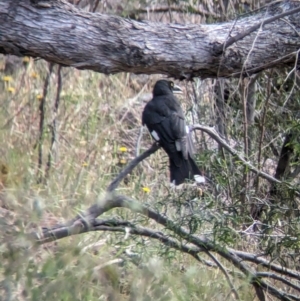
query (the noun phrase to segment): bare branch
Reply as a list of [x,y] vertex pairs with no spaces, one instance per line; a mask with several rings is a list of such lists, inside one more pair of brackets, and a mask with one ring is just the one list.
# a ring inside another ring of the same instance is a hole
[[[262,10],[243,18],[218,24],[166,24],[147,21],[140,22],[115,16],[96,13],[86,12],[64,1],[59,0],[53,1],[7,0],[0,2],[0,32],[2,33],[0,43],[0,53],[24,56],[40,57],[50,62],[82,69],[87,69],[107,74],[113,74],[119,72],[126,72],[152,74],[165,74],[174,78],[191,80],[195,77],[207,78],[212,77],[247,76],[269,68],[275,67],[291,66],[295,64],[295,58],[300,47],[299,37],[295,35],[295,30],[300,32],[299,1],[284,1],[271,4],[267,10]],[[258,35],[252,29],[264,24],[263,28]],[[228,38],[229,33],[234,39]],[[284,15],[286,20],[280,20]]]
[[47,180],[49,176],[52,161],[53,155],[55,148],[55,144],[57,141],[57,131],[56,126],[57,114],[60,101],[60,95],[62,87],[62,85],[61,66],[58,66],[57,73],[57,77],[58,79],[57,84],[57,88],[55,101],[53,111],[53,115],[52,124],[50,125],[51,133],[51,142],[50,149],[48,155],[48,159],[45,171],[45,180]]
[[221,44],[217,51],[221,52],[238,41],[242,39],[258,29],[263,27],[265,25],[273,22],[281,18],[298,13],[299,11],[300,13],[300,7],[297,8],[293,9],[292,9],[280,14],[270,18],[264,20],[254,25],[248,29],[240,33],[235,36],[230,38],[222,45]]
[[38,172],[37,179],[38,177],[37,183],[41,183],[43,179],[42,164],[43,151],[44,135],[44,129],[45,109],[45,103],[49,85],[50,81],[50,77],[52,73],[54,64],[50,62],[49,66],[49,70],[46,76],[44,83],[42,99],[40,100],[39,111],[40,115],[39,130],[39,138],[37,143],[38,151]]
[[[197,248],[184,245],[188,249],[183,249],[181,244],[180,246],[181,250],[184,250],[196,258],[197,253],[202,251],[207,252],[211,251],[216,252],[222,257],[231,263],[240,270],[249,278],[251,283],[259,290],[262,288],[274,296],[283,300],[300,300],[300,298],[287,294],[281,292],[272,286],[261,280],[250,267],[243,263],[238,255],[238,251],[223,248],[221,249],[216,245],[205,237],[192,235],[185,229],[179,226],[173,221],[142,205],[138,202],[130,199],[124,196],[111,196],[111,198],[107,198],[102,202],[102,206],[99,204],[96,212],[100,214],[117,207],[127,208],[144,215],[154,220],[180,237],[185,240],[190,244],[196,246]],[[156,239],[172,245],[172,247],[177,248],[178,244],[166,237],[163,233],[159,232],[147,231],[143,228],[132,225],[130,222],[124,221],[106,220],[102,221],[98,219],[89,220],[88,226],[87,221],[82,219],[76,219],[71,225],[67,224],[59,228],[49,229],[44,229],[44,233],[39,237],[35,232],[32,236],[37,239],[37,243],[45,243],[56,239],[89,231],[101,230],[102,231],[112,231],[125,232],[125,227],[130,227],[130,231],[137,234],[144,230],[144,234],[150,237],[154,235]],[[81,216],[88,217],[87,213]],[[92,206],[88,212],[92,211]]]
[[259,272],[255,275],[257,275],[257,277],[265,278],[269,278],[273,279],[278,280],[294,289],[300,292],[300,287],[292,283],[290,280],[286,280],[285,278],[281,277],[276,274],[267,272]]
[[291,189],[295,191],[295,195],[300,196],[300,192],[294,190],[296,189],[294,188],[289,185],[262,171],[253,166],[250,162],[245,159],[244,156],[234,149],[221,137],[219,135],[215,129],[213,128],[215,127],[210,127],[197,124],[199,125],[195,125],[191,126],[191,130],[200,130],[205,132],[213,139],[223,147],[231,154],[236,158],[242,163],[259,176],[267,180],[272,183],[285,184]]
[[300,282],[300,273],[298,272],[279,265],[274,264],[267,260],[263,258],[253,254],[241,251],[233,250],[232,251],[243,260],[258,264],[280,274],[296,279]]
[[240,300],[240,298],[237,291],[234,286],[225,268],[215,256],[209,252],[206,252],[207,255],[213,260],[223,273],[224,274],[231,289],[234,294],[236,299],[239,300]]

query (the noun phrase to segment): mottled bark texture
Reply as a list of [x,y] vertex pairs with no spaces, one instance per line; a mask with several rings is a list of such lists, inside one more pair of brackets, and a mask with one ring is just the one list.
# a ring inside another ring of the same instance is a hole
[[[226,23],[202,25],[188,24],[190,25],[156,23],[146,21],[140,22],[115,16],[84,12],[62,0],[0,0],[0,53],[24,56],[40,57],[51,62],[83,69],[88,69],[107,74],[122,72],[144,73],[149,74],[159,73],[182,79],[217,77],[238,76],[242,73],[248,75],[276,66],[293,66],[300,46],[300,16],[299,12],[277,19],[270,23],[266,22],[267,19],[296,8],[300,6],[300,1],[291,1],[277,2],[257,12]],[[268,23],[243,37],[242,33],[262,22]],[[230,44],[227,48],[221,46]],[[231,39],[237,37],[237,41]]]

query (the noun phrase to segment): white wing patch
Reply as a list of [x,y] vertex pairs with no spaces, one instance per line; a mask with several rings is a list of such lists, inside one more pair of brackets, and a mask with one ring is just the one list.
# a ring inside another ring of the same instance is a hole
[[186,125],[186,133],[189,134],[190,130],[189,132],[189,127],[190,126]]
[[181,141],[180,140],[176,140],[175,143],[176,149],[177,151],[181,151],[182,150],[181,147]]
[[205,183],[206,182],[204,177],[200,175],[194,175],[194,180],[198,183]]
[[157,141],[161,140],[160,139],[156,131],[153,130],[151,133],[152,137]]

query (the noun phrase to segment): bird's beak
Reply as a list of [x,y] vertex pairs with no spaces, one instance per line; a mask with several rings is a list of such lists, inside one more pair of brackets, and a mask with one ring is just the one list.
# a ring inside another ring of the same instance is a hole
[[183,94],[183,90],[177,85],[174,85],[173,90],[172,90],[174,94]]

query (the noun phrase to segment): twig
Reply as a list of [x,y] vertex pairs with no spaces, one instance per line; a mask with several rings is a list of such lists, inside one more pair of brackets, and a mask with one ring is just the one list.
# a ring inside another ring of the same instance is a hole
[[41,183],[43,175],[42,174],[42,158],[44,134],[44,126],[45,112],[45,108],[46,96],[47,96],[50,79],[50,77],[52,73],[54,64],[53,63],[49,63],[49,70],[45,79],[42,98],[40,101],[39,111],[40,113],[39,135],[39,138],[37,143],[38,149],[38,166],[37,183]]
[[[248,136],[248,125],[249,119],[248,121],[247,106],[247,96],[248,90],[245,83],[246,79],[242,79],[241,82],[242,94],[243,114],[243,124],[244,136],[243,134],[244,142],[244,148],[245,160],[249,161],[249,146],[248,141],[249,143]],[[249,183],[249,173],[247,169],[247,166],[244,166],[243,180],[242,181],[244,187],[242,189],[240,194],[241,198],[241,213],[243,216],[244,212],[243,211],[245,210],[247,193],[248,193]]]
[[171,5],[170,0],[167,0],[168,4],[168,10],[170,21],[170,23],[173,23],[172,13],[171,9]]
[[141,138],[142,140],[144,126],[141,126],[139,133],[139,134],[136,145],[136,157],[139,156],[140,150]]
[[267,268],[273,271],[281,274],[295,279],[299,281],[300,281],[300,273],[298,272],[279,265],[274,264],[267,260],[263,258],[257,256],[253,254],[242,251],[235,250],[231,249],[228,249],[233,252],[243,260],[251,262]]
[[99,4],[100,0],[95,0],[94,7],[93,5],[92,12],[96,12],[97,9]]
[[[283,85],[287,80],[288,78],[293,72],[294,74],[294,84],[290,91],[288,96],[286,98],[282,106],[280,107],[284,108],[286,105],[288,101],[291,97],[295,88],[297,75],[297,67],[299,58],[300,48],[297,52],[297,55],[295,61],[294,67],[289,73],[284,81]],[[298,34],[299,36],[299,33]]]
[[[258,156],[257,160],[258,164],[258,168],[260,171],[261,167],[262,147],[264,135],[265,135],[265,124],[268,105],[270,99],[271,93],[271,78],[272,72],[271,74],[268,78],[267,89],[267,93],[265,102],[263,106],[263,110],[261,122],[259,123],[260,133],[258,149]],[[257,177],[255,185],[256,187],[256,193],[258,192],[259,186],[259,177]]]
[[248,29],[240,33],[235,36],[230,38],[221,45],[216,48],[216,53],[221,54],[224,50],[230,46],[258,29],[264,25],[271,23],[277,20],[278,19],[294,14],[300,12],[300,7],[297,7],[297,8],[290,10],[280,14],[267,19],[254,25]]
[[271,182],[281,183],[281,181],[262,171],[258,170],[249,162],[244,158],[244,156],[230,146],[224,139],[220,137],[216,130],[212,127],[201,125],[193,125],[191,129],[189,130],[200,130],[205,132],[213,139],[223,147],[230,153],[239,160],[245,165],[252,171]]
[[237,291],[236,290],[225,268],[224,267],[214,255],[209,252],[206,252],[207,255],[213,260],[223,273],[224,274],[231,289],[234,294],[236,299],[239,300],[240,300],[240,298]]
[[294,284],[289,280],[284,279],[284,278],[277,275],[273,273],[265,272],[258,272],[256,275],[261,278],[270,278],[281,281],[283,283],[300,292],[300,287]]
[[50,125],[52,137],[51,138],[51,143],[48,155],[48,161],[46,166],[45,175],[45,180],[49,177],[49,173],[50,171],[52,158],[54,149],[54,145],[57,140],[56,125],[56,121],[57,115],[60,99],[60,95],[62,87],[61,67],[59,64],[57,72],[58,79],[57,86],[57,90],[55,102],[53,110],[53,118],[52,125]]
[[218,143],[224,147],[224,148],[252,171],[258,175],[272,183],[284,184],[290,189],[294,190],[295,195],[299,197],[300,193],[297,191],[292,187],[286,183],[285,183],[266,173],[260,170],[259,170],[244,158],[244,156],[230,146],[224,139],[219,136],[216,130],[212,127],[205,126],[201,125],[193,125],[190,130],[200,130],[205,132],[213,139]]
[[279,67],[280,65],[280,63],[286,59],[288,59],[292,56],[294,55],[296,56],[298,52],[299,51],[295,51],[290,53],[273,60],[267,63],[263,63],[259,66],[253,67],[247,69],[247,72],[240,71],[232,73],[231,76],[232,77],[236,77],[242,75],[243,75],[246,77],[248,77],[250,72],[252,74],[268,69],[273,65],[273,66],[277,64]]

